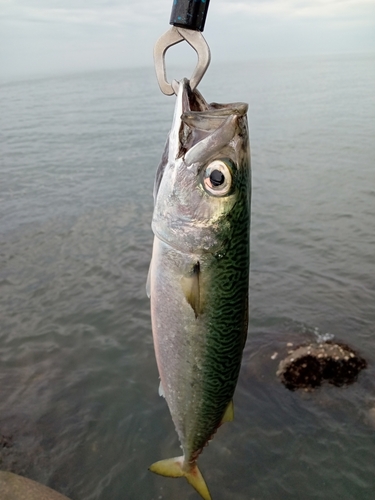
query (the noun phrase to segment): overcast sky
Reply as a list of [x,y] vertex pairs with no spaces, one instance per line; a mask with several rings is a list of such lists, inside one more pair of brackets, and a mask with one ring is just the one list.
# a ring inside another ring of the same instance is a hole
[[[8,77],[90,70],[94,69],[152,65],[152,50],[156,39],[168,29],[172,0],[0,0],[0,77]],[[213,62],[268,57],[278,57],[315,54],[375,52],[375,0],[211,0],[204,35],[210,45]],[[190,59],[195,62],[194,53],[186,44],[168,50],[168,61]]]

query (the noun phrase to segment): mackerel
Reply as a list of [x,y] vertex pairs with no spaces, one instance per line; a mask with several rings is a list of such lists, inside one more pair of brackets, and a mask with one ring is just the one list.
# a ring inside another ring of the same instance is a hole
[[251,181],[247,113],[248,106],[244,103],[220,104],[208,104],[197,90],[191,91],[188,80],[184,79],[179,84],[173,123],[162,159],[157,171],[154,190],[155,205],[152,226],[155,237],[147,287],[151,302],[152,327],[155,351],[160,378],[160,392],[166,399],[183,451],[183,456],[157,462],[150,467],[152,472],[171,477],[185,477],[205,500],[212,498],[196,463],[200,453],[222,423],[233,419],[233,396],[237,382],[248,324],[249,249]]

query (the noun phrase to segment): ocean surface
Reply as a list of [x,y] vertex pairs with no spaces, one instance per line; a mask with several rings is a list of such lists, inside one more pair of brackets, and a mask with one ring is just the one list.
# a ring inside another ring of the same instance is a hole
[[[75,500],[154,500],[199,499],[187,482],[160,477],[147,471],[152,462],[180,454],[178,440],[164,399],[158,396],[158,376],[153,350],[148,299],[145,290],[153,236],[151,229],[153,178],[170,128],[175,98],[161,95],[152,68],[118,70],[1,83],[0,91],[0,469],[11,470],[47,485]],[[239,382],[235,396],[235,421],[222,427],[198,460],[214,500],[373,500],[375,490],[375,55],[355,55],[259,61],[211,66],[199,88],[209,102],[248,101],[253,185],[251,240],[250,325]],[[296,345],[324,338],[347,343],[369,362],[354,384],[339,388],[326,384],[312,392],[286,390],[276,375],[279,362],[287,355],[288,343]],[[184,71],[171,68],[172,77],[181,78]]]

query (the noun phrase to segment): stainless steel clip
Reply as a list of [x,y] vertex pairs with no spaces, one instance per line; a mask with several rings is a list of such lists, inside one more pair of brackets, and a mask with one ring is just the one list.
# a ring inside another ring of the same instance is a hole
[[173,95],[175,92],[171,83],[167,81],[165,65],[165,54],[168,48],[184,40],[188,42],[191,47],[196,51],[198,58],[198,62],[190,79],[190,86],[193,91],[202,79],[210,63],[211,56],[209,47],[201,32],[173,26],[159,38],[154,47],[154,60],[156,73],[159,86],[162,92],[167,95]]

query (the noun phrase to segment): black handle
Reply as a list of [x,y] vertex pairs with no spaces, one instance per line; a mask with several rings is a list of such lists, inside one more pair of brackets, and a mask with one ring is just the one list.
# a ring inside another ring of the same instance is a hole
[[170,24],[175,26],[193,30],[203,32],[210,0],[173,0],[172,12],[171,13]]

